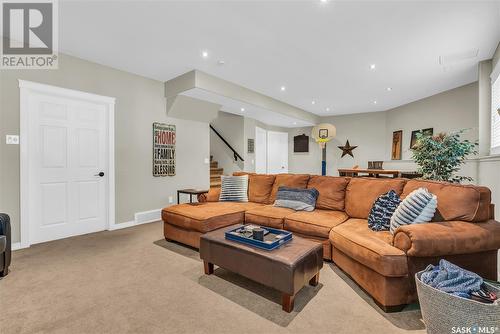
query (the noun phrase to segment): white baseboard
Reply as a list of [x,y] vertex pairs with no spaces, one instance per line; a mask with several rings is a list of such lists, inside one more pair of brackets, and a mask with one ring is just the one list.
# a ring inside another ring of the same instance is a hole
[[154,222],[161,220],[161,209],[157,209],[153,210],[135,213],[134,217],[135,223],[136,225],[141,224],[147,223]]
[[12,243],[11,246],[11,250],[13,251],[25,248],[28,248],[26,247],[22,247],[20,242],[15,242],[17,243]]
[[[130,221],[112,225],[107,229],[110,231],[131,227],[143,224],[156,222],[161,220],[161,209],[153,210],[135,213],[133,221]],[[12,243],[11,247],[12,251],[21,250],[19,249],[29,248],[29,246],[22,245],[20,241],[15,243]]]
[[129,222],[118,223],[120,224],[115,224],[111,225],[108,229],[110,231],[126,228],[130,227],[135,226],[135,221],[127,221]]
[[161,218],[161,209],[157,209],[153,210],[140,212],[134,214],[134,220],[122,223],[112,225],[109,229],[110,231],[115,230],[126,228],[148,223],[158,222]]

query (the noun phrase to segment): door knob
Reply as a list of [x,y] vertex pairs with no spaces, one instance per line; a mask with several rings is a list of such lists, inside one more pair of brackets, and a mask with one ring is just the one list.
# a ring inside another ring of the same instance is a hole
[[103,177],[105,175],[104,172],[98,172],[100,173],[93,175],[96,176]]

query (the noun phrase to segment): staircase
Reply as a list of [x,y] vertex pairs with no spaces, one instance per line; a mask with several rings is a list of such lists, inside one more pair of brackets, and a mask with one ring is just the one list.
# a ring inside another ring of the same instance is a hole
[[217,188],[221,186],[221,177],[220,177],[223,173],[223,168],[219,168],[218,166],[218,162],[217,161],[213,161],[213,156],[210,156],[210,188]]

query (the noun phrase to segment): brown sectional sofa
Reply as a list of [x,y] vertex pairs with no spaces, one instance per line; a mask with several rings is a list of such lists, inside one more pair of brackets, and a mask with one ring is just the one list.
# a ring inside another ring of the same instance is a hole
[[[208,231],[243,222],[290,230],[296,235],[322,243],[325,260],[331,260],[358,283],[385,311],[396,310],[416,300],[414,274],[431,263],[436,264],[442,257],[490,279],[497,279],[497,251],[500,247],[500,223],[493,220],[493,208],[490,190],[484,187],[417,180],[396,179],[352,178],[298,174],[283,174],[275,175],[249,174],[249,203],[218,202],[220,188],[212,188],[208,194],[200,195],[198,204],[181,204],[165,208],[162,212],[165,238],[199,248],[199,237]],[[367,219],[373,203],[379,195],[393,189],[403,198],[418,187],[425,187],[438,196],[438,208],[433,222],[401,227],[392,235],[389,231],[375,232],[368,228]],[[316,188],[319,192],[315,210],[311,212],[296,211],[272,206],[279,186],[302,188]]]

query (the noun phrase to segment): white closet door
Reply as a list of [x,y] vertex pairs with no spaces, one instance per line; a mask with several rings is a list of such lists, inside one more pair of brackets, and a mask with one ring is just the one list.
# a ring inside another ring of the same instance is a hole
[[268,131],[267,142],[267,172],[270,174],[288,173],[288,133],[284,132],[280,132]]
[[106,180],[107,174],[107,119],[105,105],[54,95],[38,93],[30,95],[29,102],[30,121],[29,125],[30,151],[29,163],[30,175],[30,235],[31,243],[37,243],[106,229],[107,219]]

